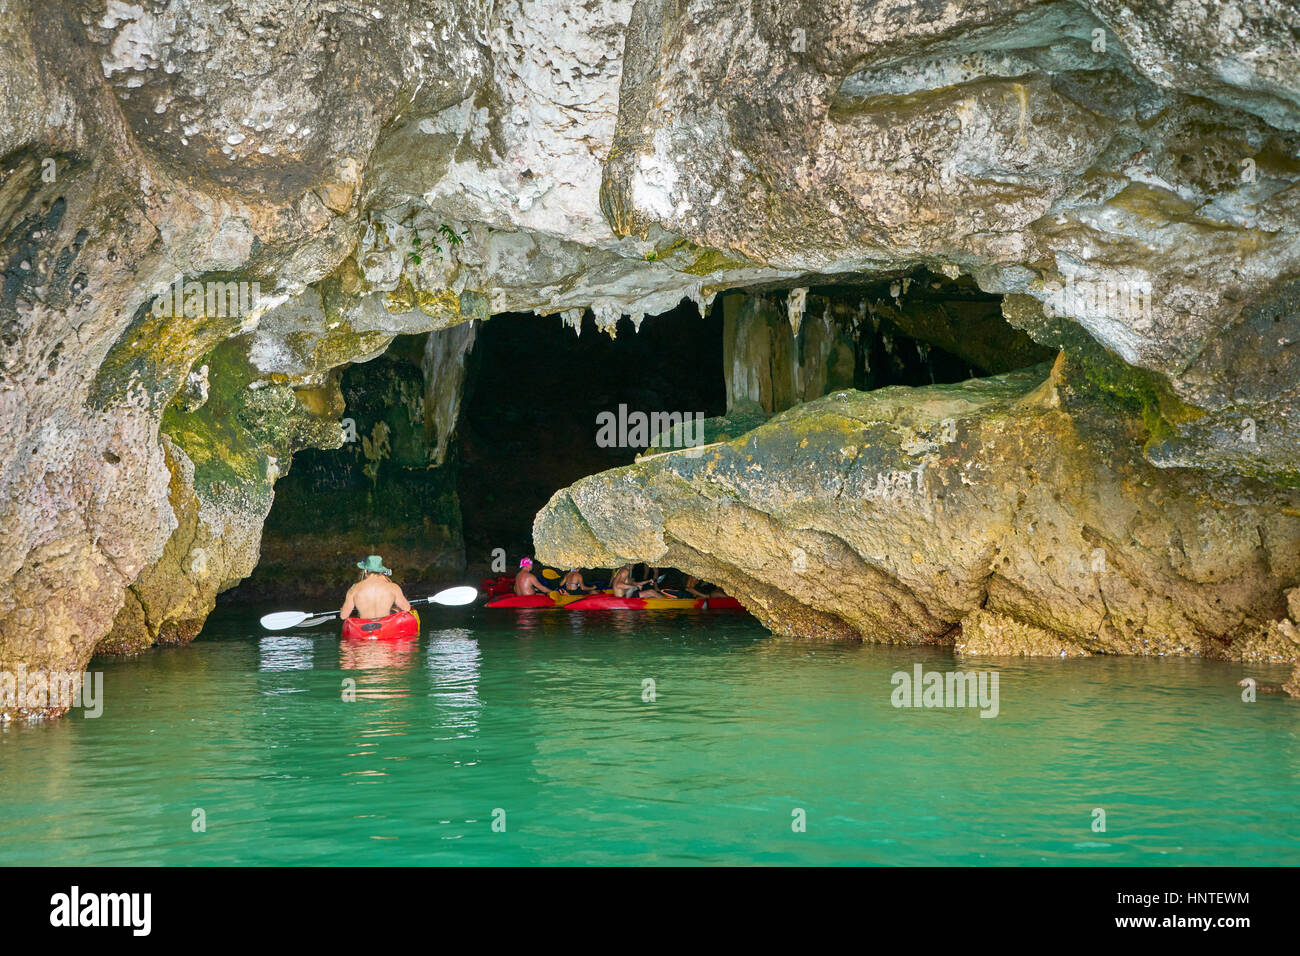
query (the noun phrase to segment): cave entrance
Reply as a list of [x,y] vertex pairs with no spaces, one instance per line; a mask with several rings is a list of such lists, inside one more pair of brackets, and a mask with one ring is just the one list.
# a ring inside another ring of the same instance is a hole
[[499,315],[484,324],[475,346],[466,397],[457,433],[460,457],[459,489],[468,564],[488,570],[492,555],[508,554],[515,569],[519,555],[531,553],[532,519],[556,491],[588,475],[632,462],[643,447],[601,435],[601,425],[665,412],[710,418],[726,412],[726,393],[722,367],[723,343],[721,312],[713,308],[704,317],[689,300],[672,311],[645,319],[638,330],[626,317],[619,322],[613,339],[598,328],[589,312],[576,335],[560,318],[519,314]]
[[558,316],[502,313],[481,324],[395,339],[382,356],[341,370],[346,442],[340,449],[301,451],[277,486],[257,570],[240,591],[254,597],[318,591],[337,594],[355,577],[354,562],[367,553],[380,553],[403,581],[431,585],[516,569],[519,557],[532,551],[532,519],[557,490],[595,472],[631,463],[646,446],[630,430],[615,441],[602,440],[602,423],[666,414],[704,420],[703,441],[736,437],[780,411],[839,389],[951,383],[1034,365],[1053,355],[1005,322],[999,296],[981,292],[973,282],[914,270],[908,274],[815,285],[732,290],[717,296],[703,317],[692,301],[639,323],[621,320],[612,339],[586,314],[577,333]]

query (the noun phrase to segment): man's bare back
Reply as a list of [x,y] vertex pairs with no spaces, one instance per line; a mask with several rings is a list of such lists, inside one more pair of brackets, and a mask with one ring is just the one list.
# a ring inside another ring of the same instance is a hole
[[340,613],[342,618],[348,618],[354,609],[362,619],[376,619],[391,614],[395,606],[397,610],[410,610],[410,605],[399,586],[395,584],[385,575],[377,573],[368,573],[365,577],[350,588]]
[[550,589],[545,587],[531,572],[522,569],[516,576],[515,580],[514,591],[516,595],[525,596],[549,593]]
[[531,572],[532,562],[530,558],[526,557],[521,560],[521,568],[515,577],[514,586],[514,593],[519,596],[539,595],[549,593],[551,589],[542,584],[540,580]]

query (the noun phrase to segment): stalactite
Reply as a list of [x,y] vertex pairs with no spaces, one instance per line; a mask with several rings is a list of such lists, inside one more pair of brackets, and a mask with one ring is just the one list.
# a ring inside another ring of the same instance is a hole
[[561,312],[562,323],[574,330],[576,336],[580,336],[585,310],[581,308],[573,308]]
[[607,300],[600,300],[592,302],[591,307],[597,328],[609,335],[611,338],[615,338],[617,333],[617,325],[623,314],[622,309],[614,303]]
[[688,291],[687,297],[694,301],[696,305],[701,317],[706,316],[710,307],[716,296],[716,291],[705,293],[701,285],[696,285]]
[[808,288],[794,288],[789,291],[787,299],[787,308],[790,324],[794,335],[798,336],[805,311]]
[[466,357],[473,346],[478,322],[470,321],[428,334],[423,358],[424,388],[424,416],[426,443],[431,446],[430,465],[437,466],[443,464],[451,437],[455,429],[459,415],[466,374]]

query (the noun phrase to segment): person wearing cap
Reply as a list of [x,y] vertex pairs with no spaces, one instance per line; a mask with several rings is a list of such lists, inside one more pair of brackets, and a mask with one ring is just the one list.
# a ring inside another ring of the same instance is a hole
[[411,606],[399,586],[390,580],[391,570],[383,565],[381,555],[371,555],[356,564],[360,571],[360,578],[348,591],[340,613],[341,618],[346,619],[355,611],[361,618],[371,620],[385,617],[395,610],[409,611]]
[[520,569],[515,576],[514,589],[515,595],[522,596],[538,595],[550,593],[552,589],[545,586],[531,571],[533,565],[532,558],[525,556],[520,563]]

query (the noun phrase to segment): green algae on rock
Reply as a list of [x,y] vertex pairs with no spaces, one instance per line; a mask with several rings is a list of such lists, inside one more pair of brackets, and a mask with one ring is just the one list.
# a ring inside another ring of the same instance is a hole
[[[339,452],[316,450],[335,446],[320,445],[296,455],[293,470],[276,484],[277,503],[261,534],[260,559],[243,589],[244,594],[270,598],[289,593],[337,599],[356,578],[355,555],[380,552],[401,581],[427,583],[450,577],[465,567],[459,500],[456,491],[456,455],[449,434],[430,428],[425,379],[421,373],[427,345],[414,338],[400,341],[383,357],[347,368],[339,382],[347,412]],[[437,407],[441,400],[435,393],[431,402]],[[429,338],[459,331],[460,326]]]

